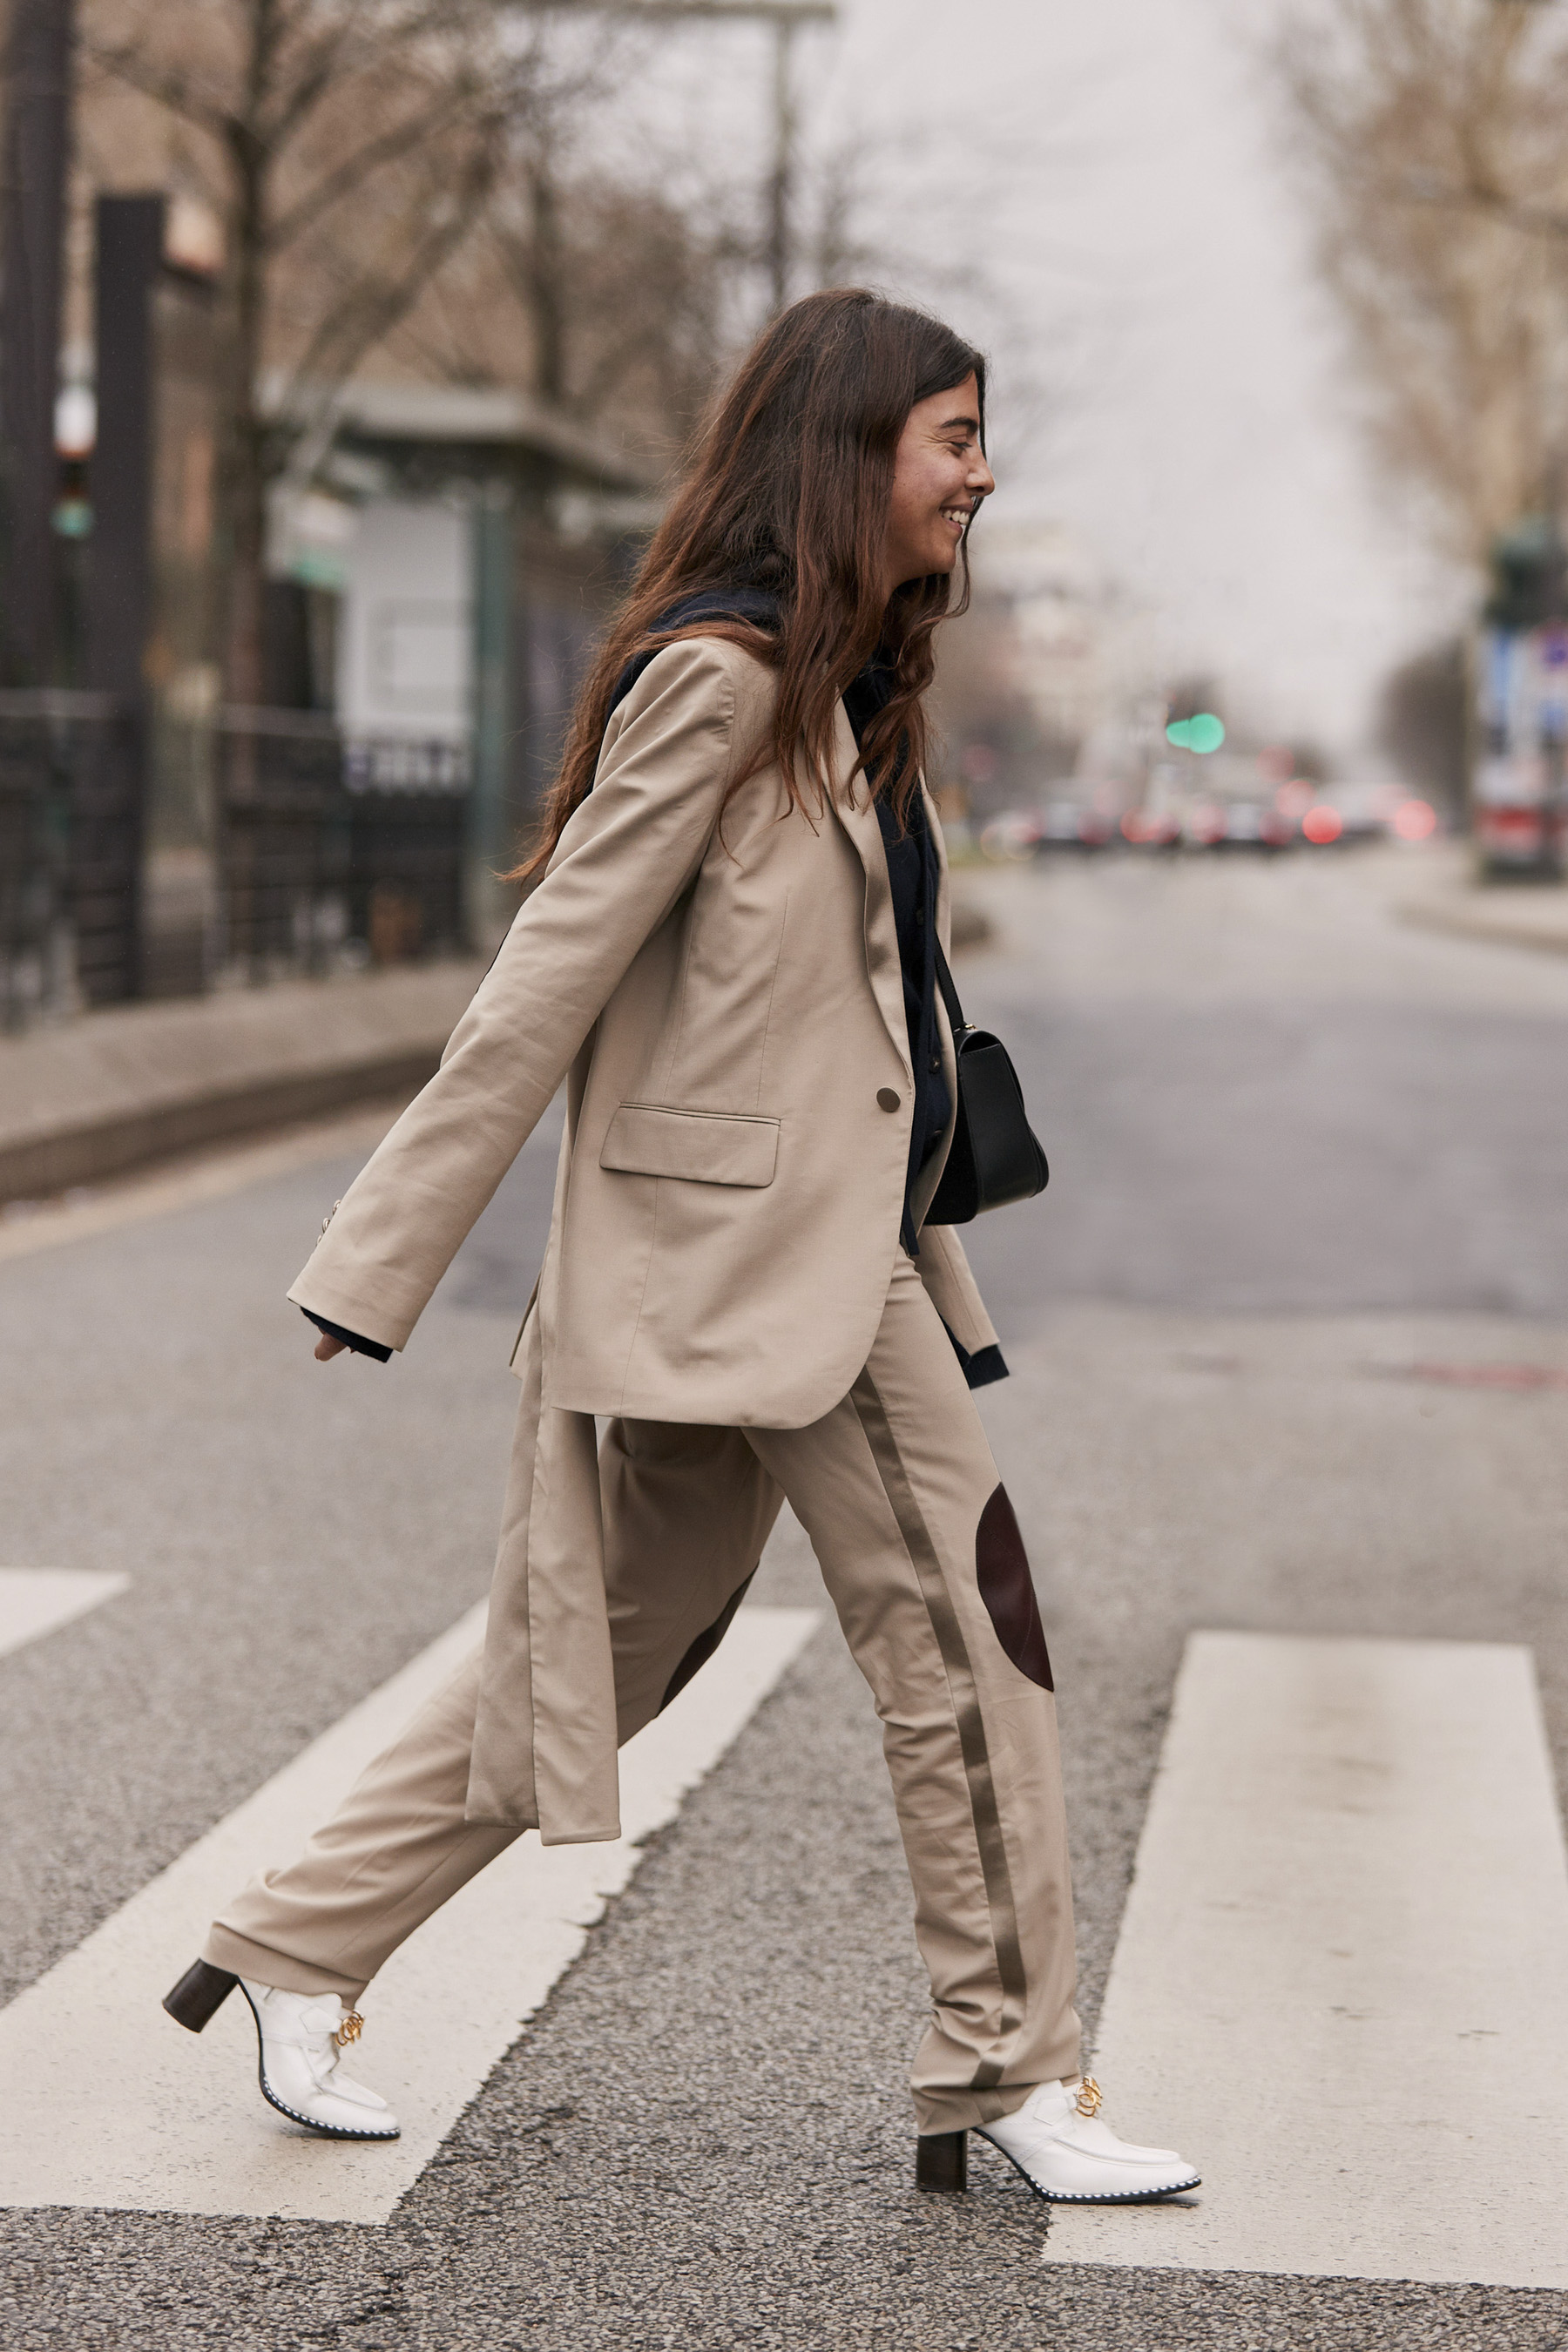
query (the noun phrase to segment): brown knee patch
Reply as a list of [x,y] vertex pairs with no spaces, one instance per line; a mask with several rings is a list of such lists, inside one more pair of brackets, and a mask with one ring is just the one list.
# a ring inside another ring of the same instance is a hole
[[976,1533],[976,1571],[979,1589],[1001,1645],[1014,1664],[1042,1689],[1055,1690],[1050,1662],[1023,1539],[1005,1487],[999,1484],[983,1509]]

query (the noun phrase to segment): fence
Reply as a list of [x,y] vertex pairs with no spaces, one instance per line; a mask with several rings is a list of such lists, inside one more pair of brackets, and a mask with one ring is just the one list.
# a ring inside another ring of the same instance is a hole
[[137,873],[140,854],[141,753],[138,716],[100,694],[37,690],[0,692],[0,1026],[16,1030],[42,1014],[116,1001],[133,992],[138,983]]
[[[223,978],[252,982],[462,949],[466,944],[462,869],[469,775],[466,744],[345,738],[330,719],[280,710],[226,709],[199,746],[165,727],[153,737],[157,757],[209,775],[212,835],[213,911],[180,984],[197,987]],[[142,933],[143,719],[101,696],[62,692],[0,693],[0,1026],[16,1030],[41,1017],[121,1000],[169,985],[167,942]]]
[[468,779],[466,745],[392,739],[345,739],[326,718],[271,711],[227,710],[221,719],[217,740],[221,928],[218,964],[256,982],[288,972],[321,972],[347,961],[394,961],[465,945],[462,867]]

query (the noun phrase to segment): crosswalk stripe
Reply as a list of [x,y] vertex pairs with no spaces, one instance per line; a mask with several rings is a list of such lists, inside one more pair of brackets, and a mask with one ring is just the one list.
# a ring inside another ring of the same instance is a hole
[[127,1588],[130,1579],[121,1573],[52,1569],[0,1569],[0,1656],[19,1649],[86,1613]]
[[366,1997],[367,2040],[355,2068],[394,2102],[404,2137],[387,2147],[327,2146],[289,2126],[259,2102],[250,2013],[235,1995],[195,2042],[160,2010],[161,1996],[198,1950],[214,1911],[256,1868],[295,1853],[364,1768],[481,1637],[482,1604],[303,1752],[0,2014],[0,2205],[94,2207],[377,2223],[385,2221],[519,2032],[584,1946],[589,1929],[637,1869],[639,1845],[674,1816],[810,1636],[818,1611],[742,1607],[715,1657],[622,1753],[622,1838],[615,1843],[545,1848],[530,1833],[468,1885],[394,1956]]
[[1189,1643],[1111,1974],[1094,2063],[1113,2126],[1132,2139],[1175,2144],[1205,2175],[1187,2207],[1057,2208],[1047,2254],[1070,2263],[1561,2288],[1568,2285],[1562,2189],[1568,2179],[1568,1875],[1554,1785],[1529,1652],[1501,1645],[1198,1633]]

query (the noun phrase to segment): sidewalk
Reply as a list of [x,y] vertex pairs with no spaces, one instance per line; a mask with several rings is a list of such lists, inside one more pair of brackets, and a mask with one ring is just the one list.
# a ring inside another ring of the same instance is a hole
[[44,1197],[113,1176],[173,1153],[320,1114],[426,1080],[485,969],[482,961],[468,959],[319,982],[290,982],[194,1000],[129,1005],[92,1013],[68,1025],[0,1042],[0,1201]]
[[1568,954],[1568,886],[1546,881],[1526,880],[1483,884],[1476,882],[1468,852],[1451,861],[1447,873],[1415,896],[1394,900],[1392,910],[1401,922],[1427,930],[1559,954]]

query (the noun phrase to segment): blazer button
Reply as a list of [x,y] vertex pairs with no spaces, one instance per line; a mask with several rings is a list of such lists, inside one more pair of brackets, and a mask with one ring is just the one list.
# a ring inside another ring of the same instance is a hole
[[888,1087],[879,1089],[876,1099],[879,1107],[886,1112],[891,1113],[897,1111],[900,1105],[900,1097],[897,1092]]

